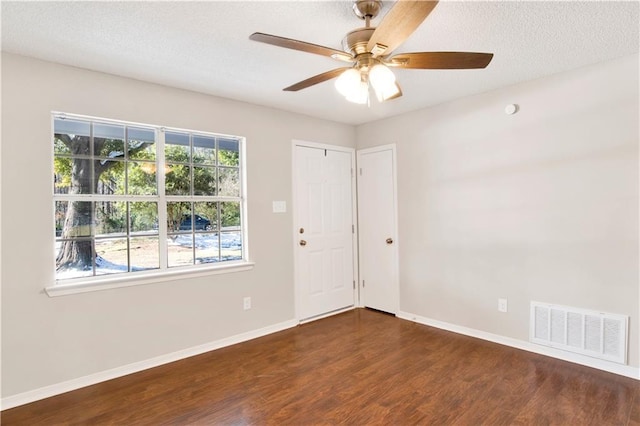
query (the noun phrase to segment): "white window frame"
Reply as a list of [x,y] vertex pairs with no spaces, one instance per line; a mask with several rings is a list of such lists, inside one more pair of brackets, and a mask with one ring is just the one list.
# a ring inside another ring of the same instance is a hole
[[[208,196],[196,196],[192,195],[183,197],[170,195],[165,195],[165,173],[157,173],[158,194],[152,196],[146,195],[140,196],[132,195],[110,196],[109,199],[115,201],[158,201],[158,224],[166,224],[158,227],[159,247],[159,269],[94,276],[64,279],[55,279],[55,257],[51,270],[53,274],[53,284],[44,289],[50,297],[102,290],[164,282],[187,278],[191,278],[251,270],[255,264],[249,260],[247,212],[246,163],[246,139],[242,137],[209,132],[102,118],[54,111],[51,115],[51,134],[53,135],[55,119],[60,118],[129,126],[138,126],[155,129],[156,157],[157,170],[163,170],[165,162],[164,145],[166,131],[218,137],[227,137],[239,139],[239,165],[240,197]],[[169,268],[167,264],[167,202],[176,201],[202,202],[211,201],[221,202],[228,201],[240,202],[241,206],[240,230],[242,238],[242,260],[173,267]],[[67,195],[63,196],[53,194],[53,202],[75,198]],[[55,155],[51,143],[51,187],[53,187],[53,159]],[[104,197],[91,195],[81,197],[89,201],[95,201]],[[51,233],[55,248],[55,228]]]

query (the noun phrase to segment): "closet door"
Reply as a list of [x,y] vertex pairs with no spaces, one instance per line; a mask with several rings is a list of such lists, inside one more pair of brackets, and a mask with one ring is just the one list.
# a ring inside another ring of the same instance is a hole
[[359,230],[359,270],[362,299],[361,303],[365,306],[390,313],[397,314],[399,308],[397,218],[396,174],[395,165],[395,145],[388,145],[359,151],[357,157],[358,218]]

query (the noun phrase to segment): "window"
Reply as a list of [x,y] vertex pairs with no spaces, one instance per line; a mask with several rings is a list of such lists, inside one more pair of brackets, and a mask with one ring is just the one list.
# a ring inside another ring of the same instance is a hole
[[56,279],[68,283],[78,279],[100,281],[99,277],[148,271],[165,271],[173,269],[197,268],[207,264],[226,265],[246,261],[247,257],[244,230],[243,139],[239,137],[150,126],[55,113],[53,119],[55,229],[56,233]]

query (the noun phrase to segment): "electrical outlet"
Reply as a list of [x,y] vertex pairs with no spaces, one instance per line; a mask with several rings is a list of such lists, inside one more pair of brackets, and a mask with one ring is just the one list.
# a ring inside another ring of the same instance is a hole
[[248,310],[251,309],[251,297],[244,297],[243,302],[243,304],[244,310]]
[[499,298],[498,301],[498,311],[503,312],[507,312],[508,310],[508,304],[507,299],[503,298]]

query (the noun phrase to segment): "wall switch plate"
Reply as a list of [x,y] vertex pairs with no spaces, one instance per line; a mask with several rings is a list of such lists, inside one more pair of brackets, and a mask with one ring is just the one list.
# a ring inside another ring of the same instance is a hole
[[498,311],[503,312],[507,312],[508,310],[508,304],[507,299],[503,298],[499,298],[498,301]]
[[272,204],[272,209],[273,213],[285,213],[286,211],[286,201],[273,201]]
[[244,297],[243,302],[243,306],[244,310],[248,310],[251,309],[251,297]]

